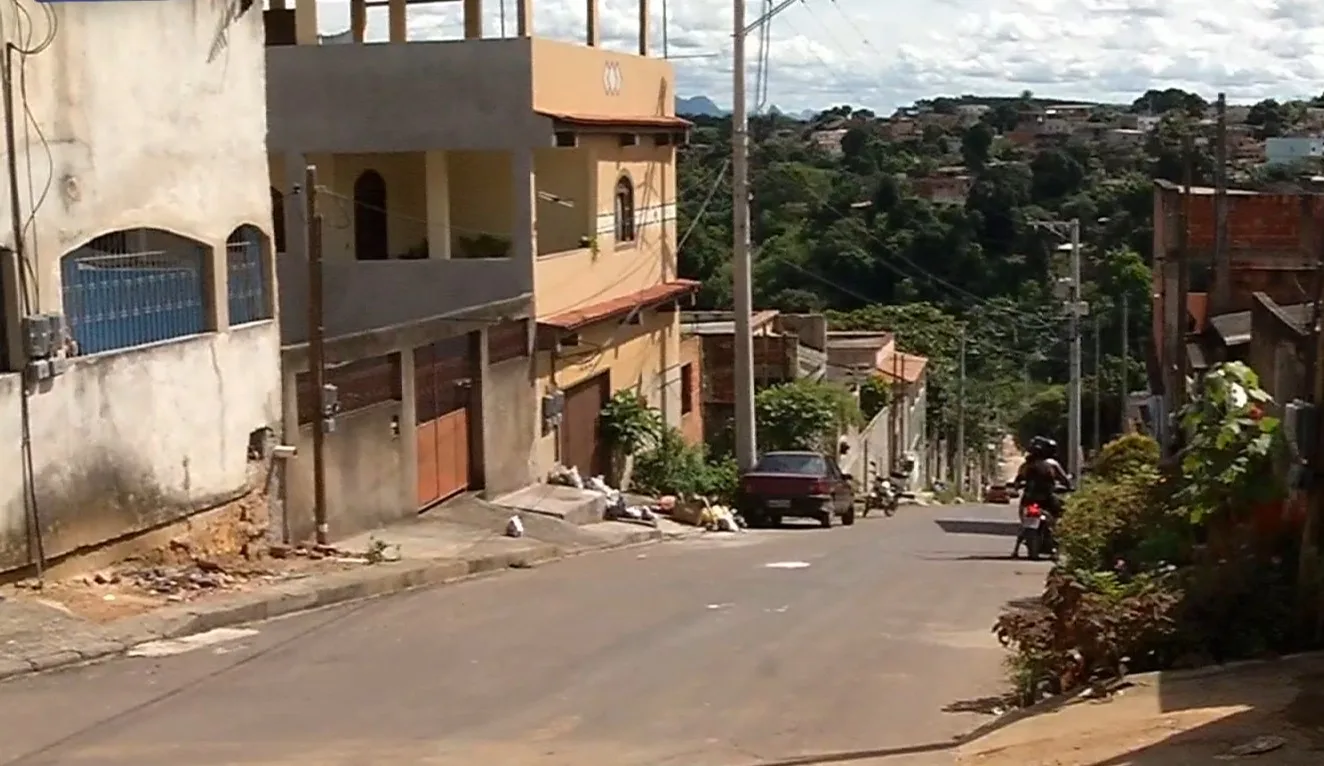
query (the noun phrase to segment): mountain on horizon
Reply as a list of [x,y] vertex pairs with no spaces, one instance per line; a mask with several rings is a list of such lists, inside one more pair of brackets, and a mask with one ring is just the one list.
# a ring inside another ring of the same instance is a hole
[[700,95],[688,98],[676,97],[675,102],[675,114],[685,116],[696,116],[719,117],[727,115],[729,111],[719,108],[708,96]]
[[[707,96],[703,95],[689,97],[676,97],[675,102],[675,114],[682,116],[724,117],[729,115],[729,111],[721,108]],[[775,106],[771,106],[766,110],[772,114],[780,114],[787,117],[804,121],[810,121],[816,118],[820,112],[813,110],[803,110],[799,112],[786,112]]]

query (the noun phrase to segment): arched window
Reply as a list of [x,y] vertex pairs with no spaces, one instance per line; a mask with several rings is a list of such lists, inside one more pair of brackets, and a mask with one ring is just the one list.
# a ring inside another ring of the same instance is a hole
[[385,179],[375,170],[368,170],[359,175],[354,185],[354,208],[355,252],[357,260],[384,260],[388,258],[387,192]]
[[65,318],[78,355],[97,354],[207,332],[209,321],[208,304],[210,289],[206,266],[211,249],[204,243],[163,230],[146,228],[108,232],[61,256],[62,295]]
[[283,194],[273,186],[270,190],[271,196],[273,227],[274,252],[284,253],[286,241],[284,201]]
[[614,217],[615,223],[615,241],[620,242],[633,242],[636,238],[634,195],[634,187],[628,176],[621,176],[616,185]]
[[269,287],[269,278],[265,260],[262,252],[263,234],[256,226],[244,224],[234,230],[227,239],[227,287],[230,325],[233,326],[272,318],[273,310]]

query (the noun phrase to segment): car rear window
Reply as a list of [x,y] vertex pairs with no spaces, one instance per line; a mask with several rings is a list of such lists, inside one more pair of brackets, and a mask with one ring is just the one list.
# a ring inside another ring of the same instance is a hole
[[822,475],[826,473],[826,460],[821,456],[809,454],[768,454],[759,460],[754,469],[756,472],[811,475]]

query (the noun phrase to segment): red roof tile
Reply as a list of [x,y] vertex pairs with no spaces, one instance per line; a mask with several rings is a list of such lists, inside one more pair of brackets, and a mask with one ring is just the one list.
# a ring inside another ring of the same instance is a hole
[[571,331],[614,317],[626,314],[631,311],[669,301],[697,291],[702,284],[696,280],[678,279],[669,282],[661,283],[639,291],[601,302],[576,308],[538,320],[538,325]]

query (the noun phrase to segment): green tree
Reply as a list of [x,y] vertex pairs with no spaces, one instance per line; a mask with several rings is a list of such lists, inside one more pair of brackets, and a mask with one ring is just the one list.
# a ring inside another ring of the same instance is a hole
[[972,170],[982,170],[990,158],[990,152],[995,136],[992,128],[986,123],[981,121],[976,123],[965,130],[962,136],[962,155],[965,166]]

